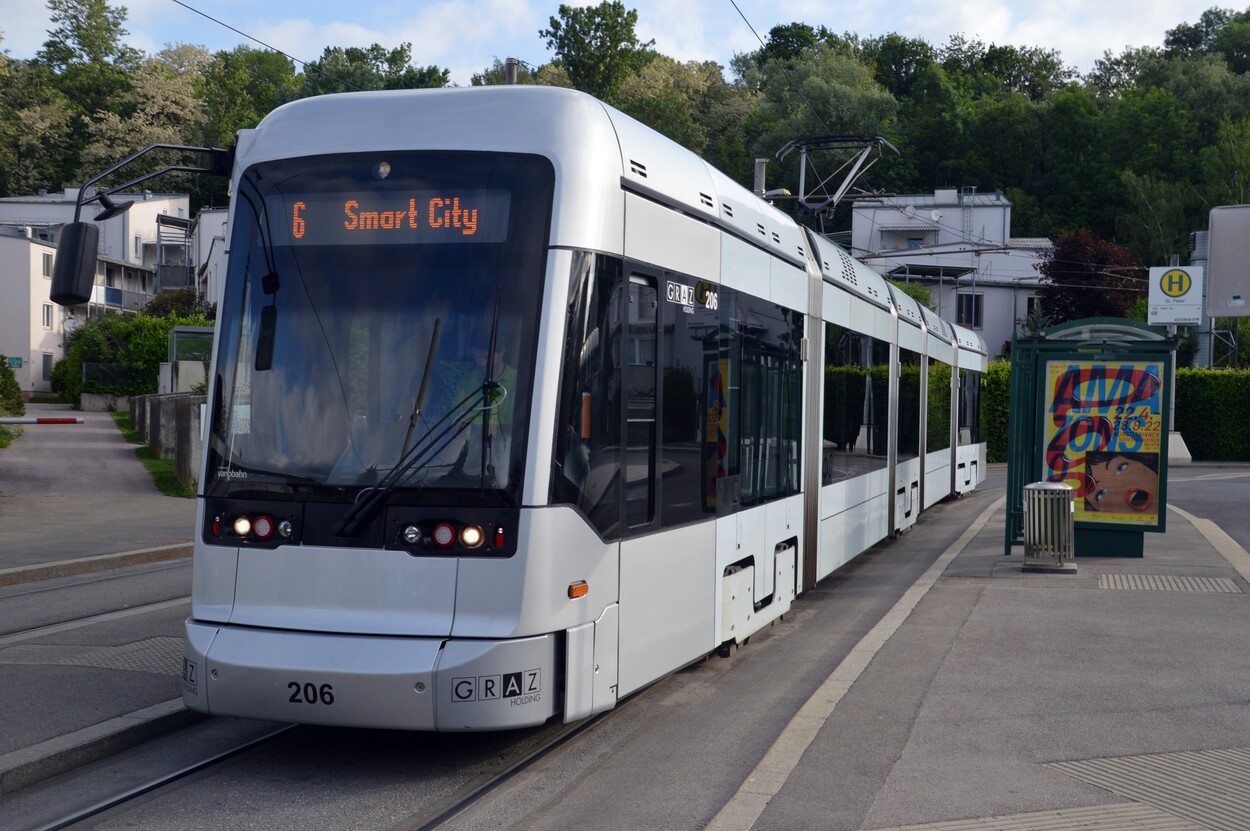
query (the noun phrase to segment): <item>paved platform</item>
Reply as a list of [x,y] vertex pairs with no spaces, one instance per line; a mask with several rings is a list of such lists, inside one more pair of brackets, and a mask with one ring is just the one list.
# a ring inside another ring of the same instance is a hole
[[[1048,831],[1052,829],[1231,831],[1250,828],[1250,600],[1250,555],[1212,523],[1173,507],[1166,534],[1147,534],[1143,558],[1077,557],[1077,574],[1026,574],[1021,550],[1004,557],[1002,500],[971,521],[970,533],[945,552],[902,601],[839,666],[781,736],[709,829],[785,829],[815,827],[934,831]],[[888,700],[920,696],[907,725],[885,724]],[[840,783],[872,790],[858,817],[848,817]],[[892,746],[879,765],[865,742]]]

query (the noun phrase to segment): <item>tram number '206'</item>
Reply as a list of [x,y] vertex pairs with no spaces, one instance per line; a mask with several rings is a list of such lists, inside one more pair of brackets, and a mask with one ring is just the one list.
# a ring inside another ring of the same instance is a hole
[[288,701],[292,703],[321,704],[328,706],[334,704],[334,697],[332,685],[328,684],[317,685],[312,683],[303,683],[292,681],[287,684],[287,688],[292,691]]

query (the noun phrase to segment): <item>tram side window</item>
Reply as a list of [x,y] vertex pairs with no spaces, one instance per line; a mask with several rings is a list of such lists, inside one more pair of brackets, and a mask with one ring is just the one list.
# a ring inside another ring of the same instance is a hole
[[950,449],[952,391],[951,386],[951,366],[930,357],[928,369],[928,380],[926,452]]
[[725,471],[730,481],[736,481],[736,498],[722,499],[717,508],[722,513],[794,494],[799,491],[802,371],[799,348],[803,335],[803,316],[777,305],[739,292],[721,290],[721,356],[729,386],[726,399],[728,434]]
[[708,518],[716,513],[715,496],[717,464],[718,393],[709,387],[708,379],[716,379],[720,367],[719,344],[720,314],[716,302],[710,302],[718,288],[684,276],[667,273],[660,307],[661,420],[660,427],[659,512],[661,527],[673,527]]
[[626,526],[639,529],[655,519],[657,415],[657,330],[658,294],[654,281],[647,277],[631,276],[628,287],[627,329],[625,368],[626,426],[626,441],[624,465],[625,509]]
[[600,534],[609,539],[620,537],[621,508],[620,475],[621,400],[620,309],[623,294],[621,261],[608,257],[579,253],[572,270],[560,387],[557,427],[551,489],[552,503],[574,504],[583,511]]
[[920,422],[920,411],[921,355],[913,351],[899,348],[898,418],[897,457],[899,462],[918,457],[919,453]]
[[960,385],[959,408],[959,446],[978,445],[981,440],[980,432],[981,416],[981,392],[983,380],[983,374],[972,370],[960,369],[959,374]]
[[890,347],[888,343],[848,328],[825,323],[825,346],[822,467],[822,484],[827,485],[885,468],[887,463],[887,445]]

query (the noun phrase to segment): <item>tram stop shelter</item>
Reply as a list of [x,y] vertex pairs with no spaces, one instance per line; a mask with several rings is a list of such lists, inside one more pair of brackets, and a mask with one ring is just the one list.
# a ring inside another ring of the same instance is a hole
[[1143,556],[1144,532],[1165,532],[1168,438],[1171,427],[1176,341],[1162,329],[1128,319],[1091,318],[1058,325],[1036,335],[1013,336],[1009,415],[1007,508],[1004,555],[1023,539],[1025,485],[1038,482],[1066,483],[1074,490],[1075,556]]

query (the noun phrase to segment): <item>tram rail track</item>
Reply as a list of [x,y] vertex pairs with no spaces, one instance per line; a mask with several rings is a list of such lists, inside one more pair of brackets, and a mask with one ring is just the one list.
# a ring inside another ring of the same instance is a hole
[[0,635],[0,648],[10,646],[27,640],[68,631],[101,623],[118,620],[146,613],[154,612],[189,604],[191,600],[189,594],[165,600],[132,606],[121,609],[76,618],[61,622],[11,632]]
[[254,738],[163,775],[157,776],[146,782],[128,789],[121,793],[105,798],[38,827],[35,831],[58,831],[72,826],[84,820],[121,806],[142,796],[218,764],[268,744],[299,729],[303,726],[294,724],[283,726],[262,736]]

